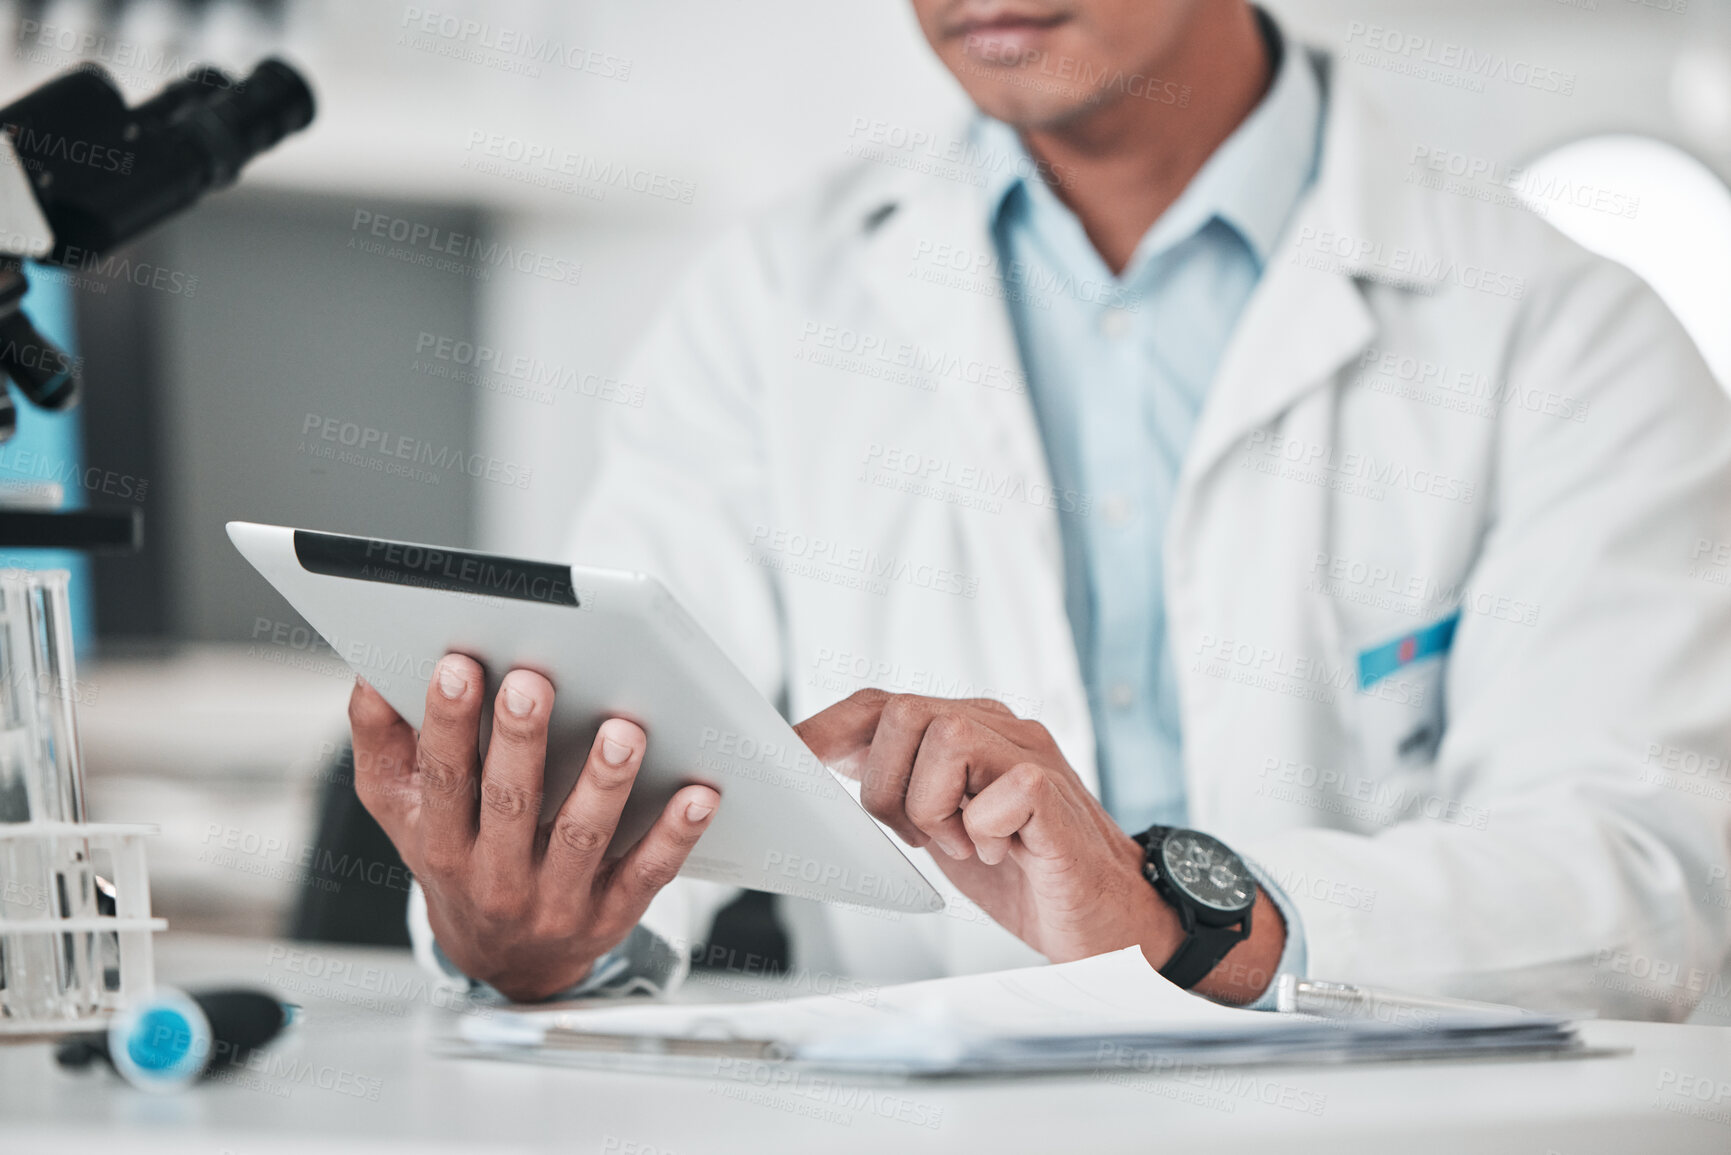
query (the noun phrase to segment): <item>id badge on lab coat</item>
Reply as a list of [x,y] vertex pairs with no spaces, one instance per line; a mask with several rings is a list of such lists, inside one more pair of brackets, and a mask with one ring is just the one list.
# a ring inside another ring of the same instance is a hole
[[1361,747],[1367,770],[1375,774],[1427,766],[1434,758],[1444,732],[1444,672],[1459,618],[1457,613],[1398,637],[1381,642],[1360,651],[1357,657],[1357,692]]

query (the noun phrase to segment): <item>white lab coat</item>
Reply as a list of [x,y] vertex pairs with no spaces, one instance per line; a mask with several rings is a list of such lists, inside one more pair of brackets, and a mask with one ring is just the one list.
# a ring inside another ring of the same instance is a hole
[[[1410,139],[1388,130],[1371,101],[1317,63],[1331,92],[1320,175],[1256,288],[1208,394],[1175,496],[1164,553],[1171,644],[1180,681],[1190,824],[1219,836],[1279,880],[1303,917],[1311,975],[1545,1007],[1673,1019],[1728,991],[1720,974],[1731,940],[1726,754],[1731,751],[1731,598],[1711,554],[1731,538],[1731,410],[1690,341],[1647,286],[1521,211],[1409,182]],[[1082,778],[1097,784],[1089,713],[1065,609],[1057,504],[1103,512],[1112,496],[1052,494],[976,186],[865,162],[722,241],[675,297],[627,376],[647,397],[608,428],[601,476],[578,521],[574,558],[658,573],[790,718],[805,718],[863,685],[949,696],[992,695],[1046,724]],[[884,981],[1025,964],[1038,956],[977,913],[881,917],[787,900],[797,965]],[[1355,655],[1447,616],[1462,609],[1452,650],[1359,691]],[[720,890],[682,881],[655,906],[654,926],[698,939]],[[1440,745],[1405,741],[1446,720]]]

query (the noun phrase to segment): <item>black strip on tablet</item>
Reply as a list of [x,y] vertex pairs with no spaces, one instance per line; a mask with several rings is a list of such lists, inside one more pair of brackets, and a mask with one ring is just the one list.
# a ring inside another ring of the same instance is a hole
[[305,570],[322,575],[442,590],[479,596],[508,598],[574,607],[579,606],[569,567],[434,547],[298,530],[294,534],[295,554]]

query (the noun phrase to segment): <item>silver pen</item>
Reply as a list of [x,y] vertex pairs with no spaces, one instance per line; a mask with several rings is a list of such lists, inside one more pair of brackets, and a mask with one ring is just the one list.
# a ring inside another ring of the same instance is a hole
[[1434,1027],[1452,1020],[1508,1019],[1526,1016],[1528,1012],[1511,1006],[1433,996],[1400,993],[1349,984],[1300,978],[1290,974],[1280,974],[1276,981],[1276,1010],[1285,1013],[1301,1013],[1336,1019],[1371,1020],[1418,1028]]

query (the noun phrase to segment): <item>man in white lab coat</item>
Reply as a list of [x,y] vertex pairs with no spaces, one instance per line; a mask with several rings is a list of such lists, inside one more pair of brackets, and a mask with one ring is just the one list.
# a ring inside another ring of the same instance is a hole
[[[789,902],[796,963],[885,981],[1070,958],[1135,944],[1173,980],[1222,1000],[1266,1007],[1277,970],[1519,1004],[1675,1019],[1726,991],[1720,972],[1731,943],[1731,593],[1731,409],[1687,337],[1645,284],[1516,209],[1425,187],[1424,150],[1383,123],[1371,101],[1241,0],[914,0],[927,38],[985,115],[946,142],[859,122],[860,162],[718,245],[672,304],[630,373],[649,400],[608,429],[602,474],[577,527],[575,558],[659,574],[826,760],[861,778],[862,798],[954,900],[950,916],[895,918]],[[534,830],[550,685],[524,670],[505,678],[486,765],[475,755],[483,679],[472,662],[443,662],[418,736],[364,686],[352,702],[359,791],[418,877],[417,941],[446,967],[521,998],[675,979],[722,891],[672,878],[723,797],[691,785],[623,860],[601,858],[646,742],[640,729],[613,719],[551,831]]]

